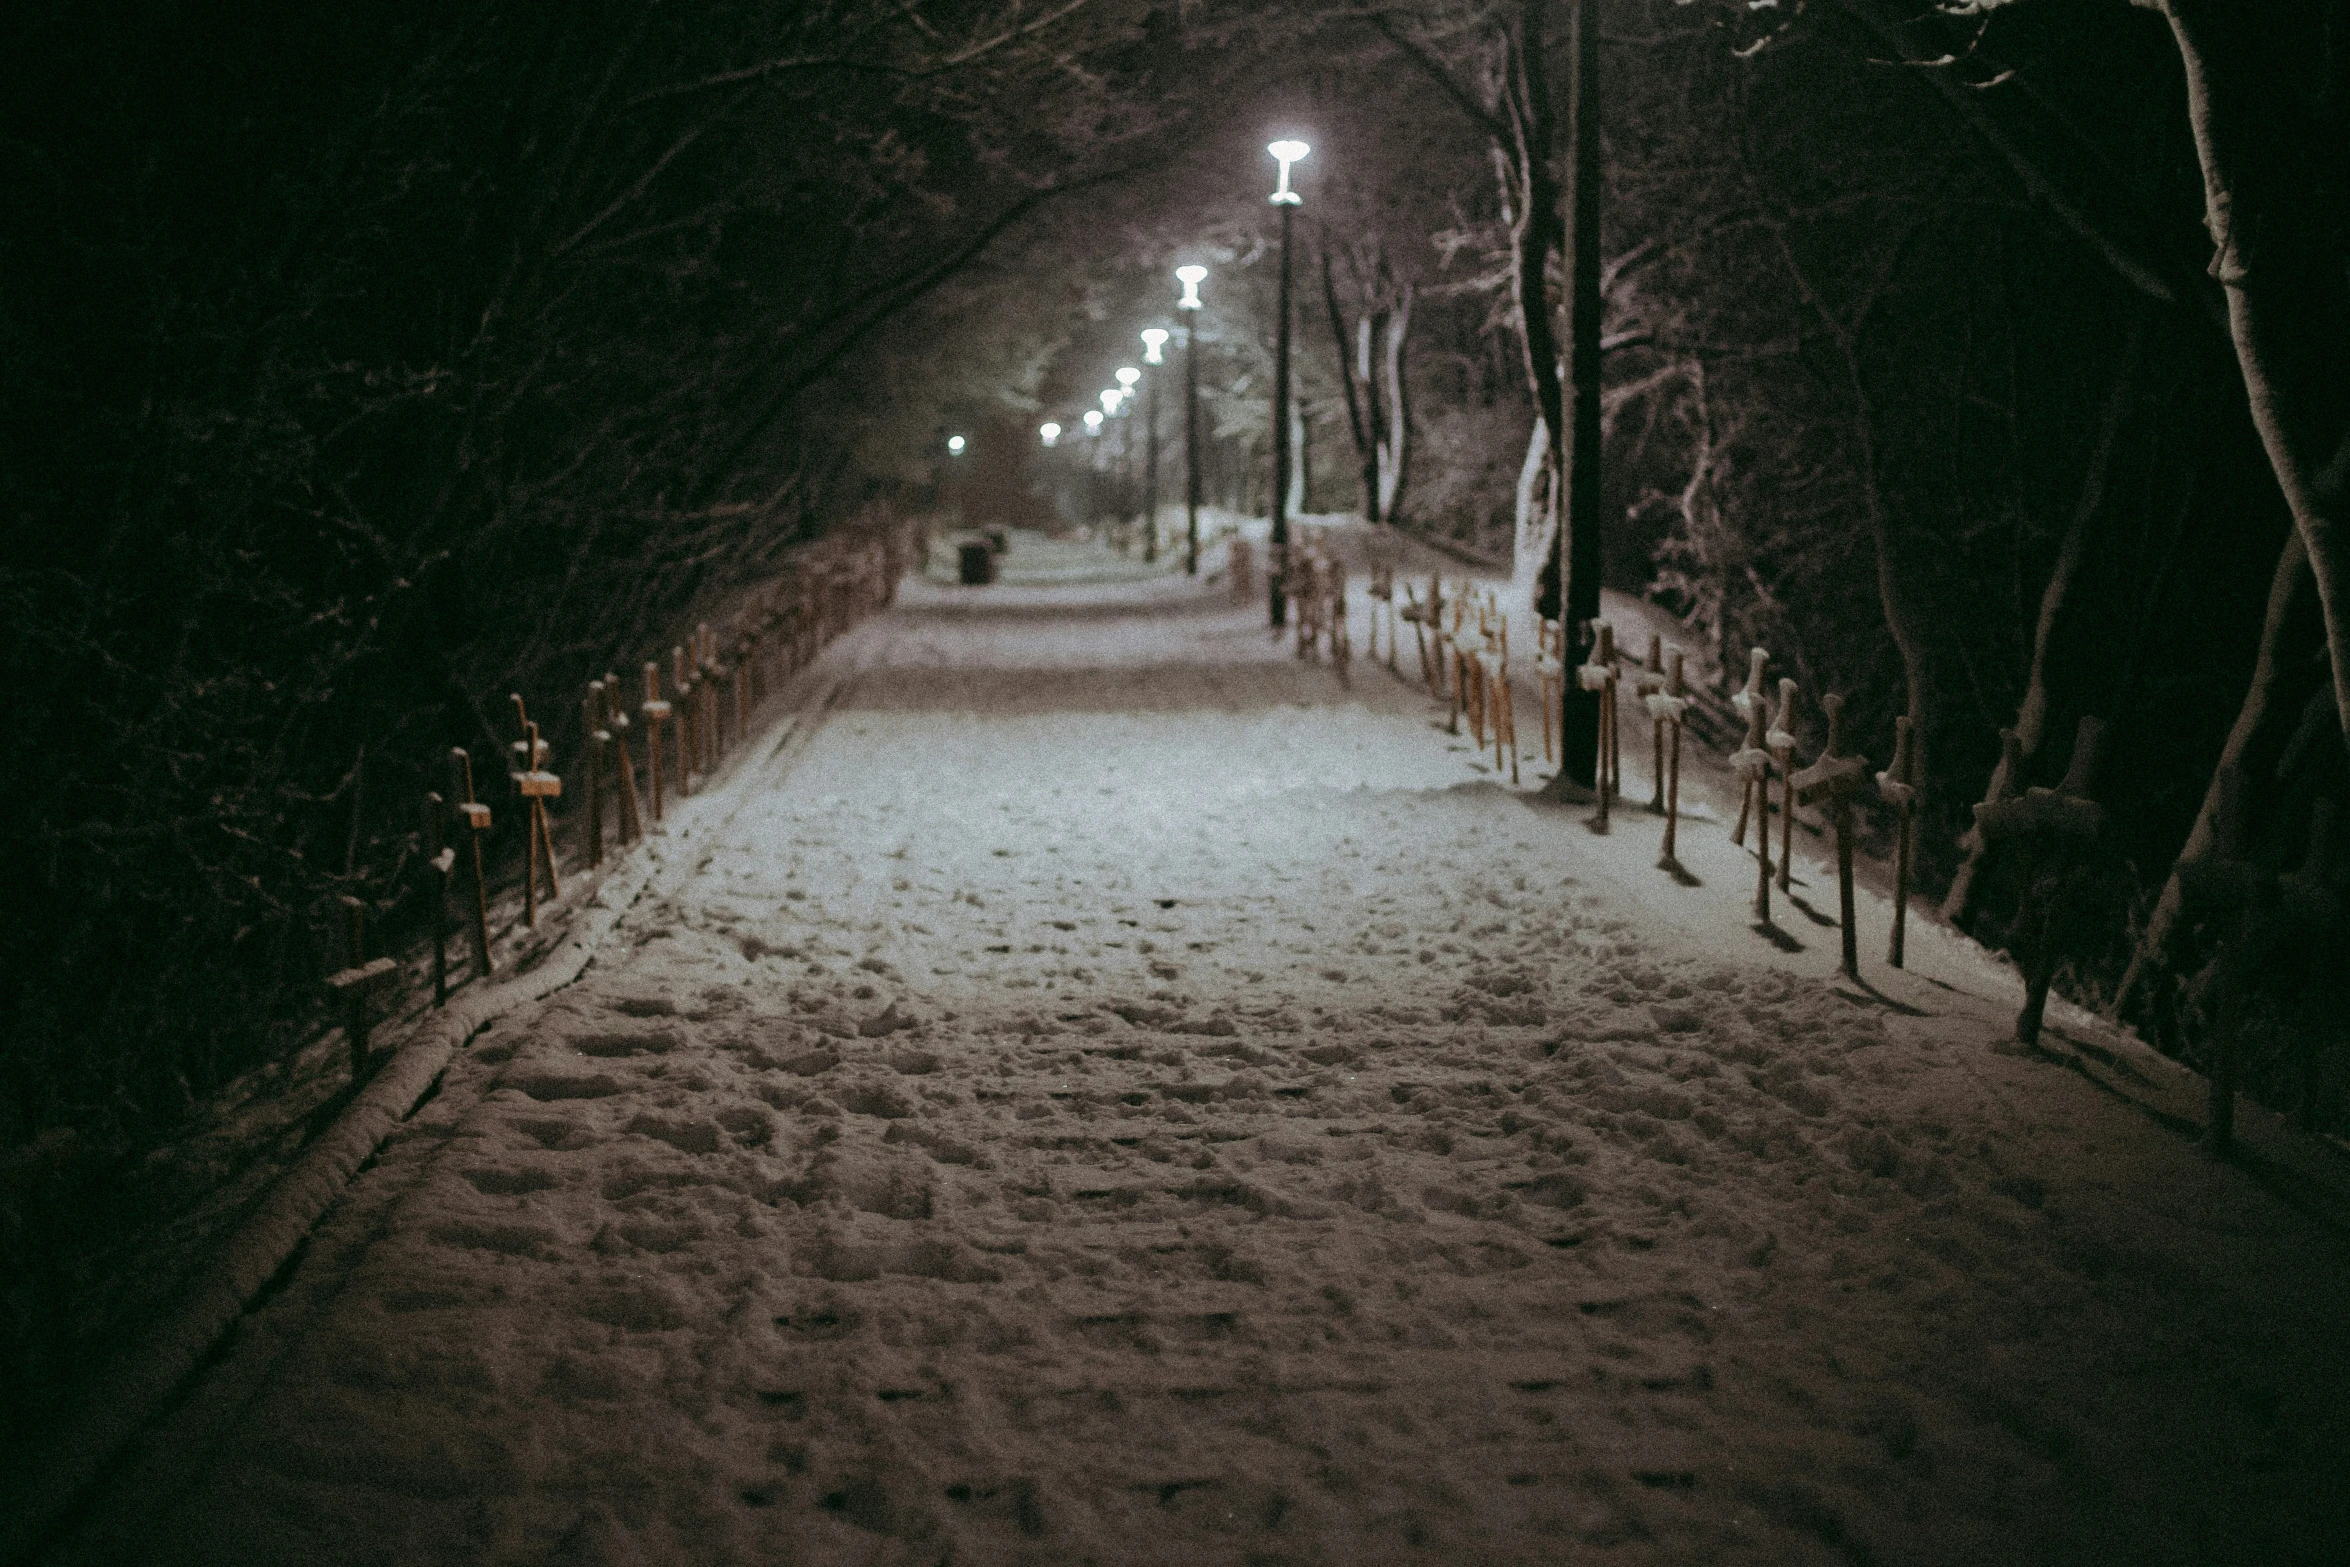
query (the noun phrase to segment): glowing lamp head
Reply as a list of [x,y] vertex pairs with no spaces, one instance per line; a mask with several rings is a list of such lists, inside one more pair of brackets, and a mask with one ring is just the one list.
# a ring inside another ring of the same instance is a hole
[[961,455],[965,449],[967,443],[965,437],[958,435],[948,437],[947,448],[950,455]]
[[1195,311],[1203,307],[1198,290],[1208,274],[1208,268],[1194,264],[1175,268],[1175,275],[1185,291],[1178,302],[1178,309]]
[[1103,422],[1104,415],[1100,410],[1088,409],[1083,416],[1083,422],[1088,433],[1098,433]]
[[1114,373],[1120,387],[1129,390],[1141,379],[1141,371],[1134,367],[1119,367]]
[[1102,412],[1106,415],[1113,415],[1117,413],[1122,394],[1121,389],[1111,388],[1100,392],[1100,401],[1102,405]]
[[1047,422],[1039,426],[1039,433],[1043,445],[1048,448],[1055,446],[1062,432],[1062,426],[1056,422]]
[[1151,365],[1163,364],[1162,348],[1171,334],[1165,329],[1153,327],[1142,331],[1140,336],[1146,347],[1145,363]]
[[1311,150],[1305,142],[1293,140],[1281,140],[1269,144],[1267,150],[1279,162],[1279,178],[1276,190],[1269,199],[1273,205],[1299,205],[1303,199],[1290,187],[1290,172],[1292,165],[1304,159]]

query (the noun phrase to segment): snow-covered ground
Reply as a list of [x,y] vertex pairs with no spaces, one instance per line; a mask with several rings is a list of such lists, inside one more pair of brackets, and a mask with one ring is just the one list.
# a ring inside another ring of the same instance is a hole
[[811,741],[766,764],[696,875],[632,909],[579,983],[476,1040],[180,1407],[145,1437],[57,1560],[302,1563],[2336,1562],[2350,1546],[2350,1258],[2333,1159],[2252,1114],[2253,1170],[2212,1166],[2179,1129],[2194,1086],[2172,1065],[2060,1008],[2046,1052],[2005,1052],[2013,979],[1977,949],[1913,924],[1908,972],[1883,969],[1884,903],[1863,898],[1864,988],[1834,978],[1833,879],[1801,867],[1790,951],[1750,929],[1751,872],[1716,820],[1684,826],[1685,880],[1655,870],[1659,823],[1627,809],[1603,837],[1578,812],[1535,803],[1539,729],[1525,712],[1526,791],[1508,789],[1417,685],[1357,660],[1349,687],[1266,636],[1260,611],[1174,581],[964,590],[921,582],[827,657],[861,670]]

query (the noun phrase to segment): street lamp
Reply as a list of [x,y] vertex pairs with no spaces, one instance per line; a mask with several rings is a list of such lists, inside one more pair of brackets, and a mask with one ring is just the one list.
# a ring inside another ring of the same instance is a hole
[[949,437],[947,443],[947,449],[950,455],[960,456],[966,447],[966,438],[958,434]]
[[[1122,525],[1126,518],[1125,503],[1130,493],[1124,488],[1131,480],[1131,437],[1123,432],[1118,439],[1116,486],[1118,516]],[[1107,412],[1116,417],[1127,414],[1126,402],[1134,395],[1134,388],[1143,373],[1135,367],[1121,366],[1113,372],[1118,385],[1114,392],[1105,392],[1105,398],[1115,397],[1116,402],[1108,404]],[[1155,543],[1146,544],[1146,559],[1155,560]]]
[[1192,324],[1202,306],[1198,290],[1208,274],[1206,267],[1194,264],[1175,268],[1175,275],[1184,290],[1176,306],[1185,323],[1179,330],[1184,349],[1187,545],[1186,574],[1197,576],[1199,560],[1199,511],[1201,499],[1198,428],[1198,406],[1195,347],[1196,331]]
[[[1145,563],[1155,563],[1158,557],[1159,384],[1161,377],[1155,374],[1150,377],[1146,408],[1145,547]],[[1163,328],[1151,327],[1138,334],[1146,347],[1145,364],[1152,367],[1163,366],[1162,348],[1170,334]]]
[[1103,415],[1101,411],[1089,408],[1083,415],[1083,423],[1088,435],[1098,435],[1103,421]]
[[1288,531],[1287,524],[1287,495],[1291,460],[1289,420],[1290,392],[1291,243],[1294,211],[1303,200],[1290,186],[1290,167],[1307,156],[1311,149],[1299,140],[1280,140],[1269,144],[1267,150],[1279,163],[1279,179],[1269,201],[1281,211],[1281,240],[1274,398],[1272,411],[1274,470],[1268,562],[1271,625],[1277,630],[1285,624]]
[[1039,434],[1043,445],[1049,449],[1055,446],[1062,432],[1062,426],[1055,422],[1048,421],[1039,427]]

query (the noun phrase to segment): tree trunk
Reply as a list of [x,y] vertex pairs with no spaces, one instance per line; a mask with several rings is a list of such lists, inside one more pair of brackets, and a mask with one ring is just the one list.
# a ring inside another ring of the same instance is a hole
[[[1566,194],[1569,265],[1567,381],[1572,403],[1570,436],[1555,470],[1563,476],[1558,549],[1563,625],[1578,652],[1585,625],[1598,614],[1601,564],[1602,353],[1600,124],[1598,0],[1576,0],[1571,20]],[[1591,784],[1601,716],[1598,695],[1562,681],[1560,783]],[[1529,96],[1540,90],[1538,38],[1528,37]],[[1539,14],[1541,0],[1526,0],[1529,17]]]
[[[2013,728],[2019,742],[2017,754],[2027,766],[2036,755],[2045,733],[2049,704],[2048,661],[2055,634],[2086,556],[2093,523],[2103,508],[2114,447],[2134,396],[2146,328],[2142,311],[2135,318],[2123,359],[2109,394],[2075,508],[2041,599],[2025,690]],[[1967,851],[1942,905],[1943,916],[1954,924],[1963,924],[1971,911],[1976,883],[1988,846],[1980,833],[1970,828],[1960,842]],[[2008,756],[2004,750],[1985,787],[1984,803],[1996,803],[2021,782],[2008,776]]]
[[1875,555],[1876,575],[1881,611],[1904,668],[1907,713],[1911,723],[1915,776],[1928,778],[1929,721],[1933,708],[1925,650],[1918,629],[1918,620],[1907,600],[1897,566],[1891,518],[1886,511],[1876,475],[1873,417],[1856,358],[1851,366],[1865,505]]
[[[1367,366],[1371,356],[1372,317],[1367,313],[1356,323],[1360,349],[1350,357],[1347,327],[1337,294],[1327,246],[1320,253],[1320,272],[1327,314],[1340,364],[1348,425],[1361,469],[1362,511],[1366,521],[1376,526],[1382,519],[1381,455],[1376,427],[1376,388],[1369,383]],[[1366,421],[1363,404],[1367,397],[1374,404]]]
[[1539,579],[1547,562],[1555,559],[1554,541],[1555,483],[1545,486],[1552,449],[1548,429],[1538,413],[1529,432],[1528,444],[1515,491],[1515,518],[1513,562],[1513,595],[1516,600],[1540,609]]
[[1404,357],[1414,300],[1414,284],[1405,283],[1398,303],[1385,315],[1384,328],[1385,415],[1380,433],[1384,438],[1379,455],[1379,514],[1392,522],[1396,517],[1404,486],[1409,446],[1409,409],[1404,372]]
[[1308,510],[1310,453],[1309,446],[1309,428],[1304,412],[1302,399],[1292,398],[1289,407],[1290,448],[1293,456],[1289,469],[1286,511],[1292,518],[1306,515]]
[[2339,728],[2350,744],[2350,572],[2343,537],[2350,490],[2350,300],[2340,193],[2346,154],[2338,108],[2341,41],[2325,34],[2327,7],[2282,8],[2305,18],[2300,26],[2237,0],[2161,0],[2186,70],[2189,115],[2205,183],[2206,220],[2216,251],[2212,271],[2226,289],[2230,326],[2255,423],[2291,510],[2322,612]]
[[2253,775],[2245,760],[2254,744],[2288,697],[2285,689],[2296,663],[2297,630],[2307,618],[2312,582],[2302,537],[2297,529],[2287,534],[2273,578],[2255,664],[2243,703],[2227,737],[2193,826],[2168,876],[2110,1006],[2113,1016],[2121,1016],[2149,966],[2164,961],[2181,914],[2182,868],[2208,857],[2216,843],[2222,776],[2232,769],[2248,779]]
[[[1512,147],[1496,149],[1496,163],[1515,211],[1512,238],[1512,297],[1520,319],[1523,366],[1536,412],[1550,438],[1553,464],[1563,471],[1565,451],[1563,391],[1559,372],[1560,349],[1553,327],[1546,278],[1549,254],[1563,247],[1564,236],[1557,191],[1548,166],[1554,128],[1546,101],[1533,111],[1514,108],[1510,120]],[[1529,0],[1530,25],[1539,30],[1539,5]]]

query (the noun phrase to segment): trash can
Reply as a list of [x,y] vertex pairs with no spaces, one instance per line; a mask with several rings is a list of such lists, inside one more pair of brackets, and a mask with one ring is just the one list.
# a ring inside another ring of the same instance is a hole
[[959,580],[962,585],[984,585],[994,582],[997,574],[997,553],[990,543],[984,540],[969,540],[958,545]]

